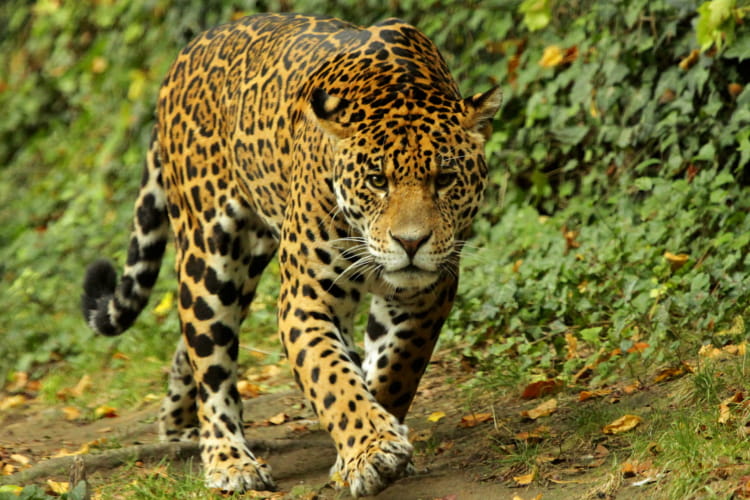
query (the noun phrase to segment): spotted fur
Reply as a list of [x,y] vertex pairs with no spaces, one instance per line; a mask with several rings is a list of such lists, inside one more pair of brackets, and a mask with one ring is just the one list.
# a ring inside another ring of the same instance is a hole
[[[119,282],[112,264],[99,260],[88,269],[82,302],[85,319],[98,333],[115,336],[128,328],[145,305],[159,269],[170,225],[176,239],[179,307],[182,335],[172,366],[168,390],[159,419],[162,439],[199,441],[208,486],[231,491],[273,488],[269,467],[253,455],[243,435],[240,397],[236,388],[237,332],[252,300],[261,273],[278,249],[281,282],[278,306],[279,333],[297,381],[339,451],[331,476],[357,496],[377,493],[408,470],[412,452],[403,421],[455,296],[462,241],[482,198],[488,176],[482,150],[501,97],[497,88],[463,100],[437,48],[418,30],[394,18],[364,29],[332,18],[273,14],[248,17],[203,33],[179,54],[160,89],[156,125],[137,202],[126,267]],[[357,304],[369,293],[372,299],[363,360],[352,341],[352,324]]]

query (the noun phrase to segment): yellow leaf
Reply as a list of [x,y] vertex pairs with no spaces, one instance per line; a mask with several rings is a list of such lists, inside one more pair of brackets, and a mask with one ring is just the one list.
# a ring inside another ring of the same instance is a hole
[[70,488],[68,482],[59,482],[49,479],[47,481],[47,485],[52,492],[58,495],[61,495],[68,492]]
[[729,335],[741,335],[745,333],[745,326],[743,317],[741,315],[737,315],[732,319],[732,324],[729,329],[719,331],[715,334],[720,336]]
[[727,423],[730,419],[731,415],[731,410],[726,402],[721,402],[719,408],[719,412],[718,423],[723,424]]
[[744,401],[744,397],[743,393],[738,391],[733,395],[731,397],[727,398],[721,402],[719,408],[719,412],[718,423],[723,424],[727,423],[731,418],[731,409],[730,405],[736,405]]
[[21,371],[15,371],[12,376],[11,381],[6,387],[7,392],[15,392],[23,390],[26,386],[28,382],[28,373]]
[[269,418],[268,421],[271,424],[276,425],[280,425],[289,420],[289,416],[283,412],[282,412]]
[[71,406],[67,406],[61,409],[65,417],[65,419],[70,421],[78,419],[81,415],[81,411],[76,407]]
[[80,380],[72,390],[72,395],[78,397],[80,396],[92,386],[92,381],[90,375],[87,374],[82,376]]
[[30,463],[30,459],[24,455],[18,454],[10,454],[10,459],[23,465],[27,465]]
[[526,411],[522,411],[521,414],[524,417],[534,420],[543,416],[547,416],[553,413],[557,410],[557,400],[553,398],[539,405],[535,408],[531,410]]
[[249,399],[253,398],[258,397],[261,391],[260,386],[246,380],[240,380],[237,384],[237,388],[240,395],[243,399]]
[[577,339],[572,332],[565,332],[565,339],[567,350],[566,359],[572,359],[577,358],[578,354],[578,350]]
[[94,410],[94,416],[96,419],[107,418],[112,418],[117,417],[117,409],[113,407],[106,405],[101,405]]
[[654,377],[654,382],[658,383],[664,381],[674,379],[684,375],[689,371],[683,366],[677,366],[679,367],[670,368],[662,370]]
[[102,73],[107,70],[108,64],[107,60],[104,57],[98,56],[92,59],[91,66],[91,71],[96,74]]
[[441,411],[437,411],[432,413],[426,419],[430,422],[437,422],[444,418],[447,415],[443,412]]
[[469,428],[473,427],[479,424],[493,419],[492,414],[490,413],[477,413],[475,414],[467,415],[462,418],[459,424],[460,427]]
[[340,473],[341,472],[337,470],[330,475],[330,480],[340,488],[344,488],[349,486],[348,482],[344,480]]
[[167,291],[163,296],[159,303],[155,307],[153,311],[158,316],[165,316],[173,308],[174,300],[174,295],[171,291]]
[[545,48],[542,56],[539,62],[539,65],[546,68],[554,67],[562,63],[564,55],[562,49],[556,45],[552,45]]
[[524,475],[518,476],[514,476],[513,479],[518,485],[523,486],[529,485],[534,479],[536,471],[537,470],[533,469],[529,473]]
[[681,60],[678,65],[682,70],[686,71],[690,69],[694,65],[698,62],[700,55],[700,49],[693,49],[690,54]]
[[22,394],[17,394],[19,395],[14,395],[3,398],[0,402],[0,411],[5,410],[25,404],[27,400],[26,396]]
[[633,429],[641,423],[642,423],[642,418],[638,416],[629,414],[621,417],[609,424],[603,427],[602,432],[606,434],[614,435],[623,433]]
[[589,391],[584,390],[579,393],[579,401],[582,402],[592,398],[606,396],[612,393],[612,389],[606,388],[604,389],[600,389]]
[[672,270],[674,271],[682,267],[689,259],[689,255],[684,253],[676,254],[666,251],[664,254],[664,258],[669,262]]

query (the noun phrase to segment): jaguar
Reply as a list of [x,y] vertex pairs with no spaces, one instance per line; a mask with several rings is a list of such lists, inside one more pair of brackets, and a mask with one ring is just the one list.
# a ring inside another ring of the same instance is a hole
[[[198,441],[207,486],[227,491],[274,489],[270,466],[251,452],[244,435],[237,382],[238,334],[264,269],[277,254],[279,270],[278,330],[296,381],[338,451],[330,476],[355,496],[375,494],[413,470],[412,450],[404,420],[456,295],[460,255],[488,181],[484,150],[502,96],[498,86],[463,99],[437,47],[417,29],[395,18],[364,28],[334,18],[287,14],[259,14],[205,31],[180,52],[159,89],[156,117],[134,213],[126,263],[120,278],[110,260],[97,260],[87,268],[81,306],[88,325],[101,334],[114,337],[129,328],[146,304],[158,275],[170,232],[174,235],[180,337],[168,378],[168,391],[159,411],[159,434],[166,441]],[[353,341],[353,325],[359,301],[370,300],[363,350]]]

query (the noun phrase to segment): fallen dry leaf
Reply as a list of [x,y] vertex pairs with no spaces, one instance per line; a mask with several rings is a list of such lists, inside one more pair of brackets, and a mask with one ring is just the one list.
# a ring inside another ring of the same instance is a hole
[[293,423],[288,426],[288,427],[290,431],[297,433],[301,433],[309,431],[310,429],[308,425],[304,423],[301,424],[297,423]]
[[8,396],[0,400],[0,411],[5,410],[25,404],[28,400],[26,396],[22,394]]
[[622,474],[623,474],[623,477],[628,478],[634,477],[636,474],[635,464],[629,461],[622,464],[620,469]]
[[603,427],[602,432],[606,434],[614,435],[623,433],[633,429],[641,423],[642,423],[642,418],[636,415],[627,414],[621,417],[609,424]]
[[66,420],[70,421],[78,419],[81,415],[81,410],[76,407],[71,406],[67,406],[63,408],[62,407],[62,411]]
[[549,68],[557,66],[563,62],[564,56],[562,49],[556,45],[552,45],[545,47],[541,58],[539,61],[539,65],[545,68]]
[[642,389],[642,383],[637,380],[631,384],[627,385],[622,388],[622,391],[626,394],[632,394],[636,392],[641,389]]
[[435,454],[440,454],[453,448],[454,444],[454,441],[450,440],[446,441],[444,441],[439,444],[435,451]]
[[545,425],[541,425],[531,431],[518,432],[514,437],[518,440],[521,441],[536,443],[540,442],[543,438],[548,436],[551,432],[551,427]]
[[589,391],[584,390],[579,393],[579,402],[583,402],[593,398],[602,397],[610,394],[614,391],[608,387],[604,389],[600,389]]
[[524,399],[535,399],[546,395],[550,395],[555,393],[561,389],[562,383],[553,379],[547,380],[534,382],[526,386],[523,391],[521,397]]
[[282,412],[273,416],[268,419],[268,422],[273,425],[280,425],[284,423],[290,419],[289,415],[283,412]]
[[106,405],[101,405],[94,410],[94,416],[96,419],[107,418],[114,418],[118,416],[116,408]]
[[432,413],[427,417],[427,421],[430,422],[437,422],[444,418],[447,415],[443,412],[441,411],[437,411]]
[[641,462],[627,461],[622,464],[620,469],[623,475],[623,477],[628,478],[634,477],[638,475],[645,475],[652,471],[653,467],[653,464],[651,460],[646,460]]
[[162,395],[158,395],[153,393],[147,393],[143,398],[144,403],[145,402],[152,402],[161,400],[163,397]]
[[9,392],[15,392],[23,390],[26,386],[28,382],[28,373],[21,371],[15,371],[11,377],[11,381],[7,385],[5,389]]
[[566,332],[565,335],[566,349],[567,347],[566,359],[572,359],[577,358],[578,354],[578,340],[572,332]]
[[60,390],[56,393],[57,398],[61,400],[66,400],[72,397],[79,397],[85,392],[92,386],[92,381],[90,375],[86,374],[87,375],[83,375],[76,385],[72,388],[64,388]]
[[654,382],[657,383],[664,381],[671,380],[682,376],[688,373],[693,373],[693,370],[691,366],[684,362],[679,366],[662,370],[654,377]]
[[735,498],[739,499],[744,498],[750,498],[750,476],[743,476],[740,480],[739,486],[735,489],[731,498]]
[[243,399],[250,399],[258,397],[260,395],[261,391],[260,387],[256,384],[253,383],[246,380],[240,380],[237,384],[237,388],[240,395]]
[[473,427],[481,423],[489,421],[493,419],[492,413],[474,413],[476,414],[467,415],[461,418],[459,425],[459,427],[468,428]]
[[733,356],[745,356],[747,349],[747,343],[744,341],[738,344],[729,344],[722,347],[718,348],[710,344],[703,345],[699,350],[698,355],[704,358],[715,359],[722,359],[729,358]]
[[14,461],[23,465],[27,465],[30,463],[30,459],[24,455],[15,453],[10,455],[10,459]]
[[649,344],[644,342],[636,342],[629,348],[627,350],[628,353],[641,353],[645,351],[649,346]]
[[68,492],[70,488],[69,482],[59,482],[49,479],[48,478],[46,483],[48,488],[50,492],[57,495],[61,495]]
[[534,420],[543,416],[547,416],[553,413],[557,410],[557,401],[555,398],[551,398],[551,399],[539,405],[533,409],[521,412],[521,416]]
[[536,472],[535,468],[528,473],[524,475],[518,476],[514,476],[513,479],[516,483],[518,485],[522,486],[526,486],[530,484],[534,480]]
[[732,414],[732,407],[744,401],[744,397],[743,393],[738,391],[732,396],[722,401],[719,406],[719,412],[718,423],[724,424],[730,421]]
[[73,451],[69,451],[65,448],[60,449],[56,454],[50,458],[55,458],[85,454],[89,453],[89,452],[92,447],[98,447],[107,442],[107,438],[102,437],[83,444],[77,450]]

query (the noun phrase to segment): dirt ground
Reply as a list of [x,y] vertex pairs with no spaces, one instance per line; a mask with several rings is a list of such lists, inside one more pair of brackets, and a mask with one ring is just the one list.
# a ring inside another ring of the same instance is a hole
[[[521,405],[530,406],[517,398],[493,399],[468,404],[455,383],[449,382],[440,366],[432,366],[424,379],[407,421],[415,447],[415,463],[419,474],[402,479],[374,498],[383,499],[467,500],[540,498],[546,500],[594,498],[650,498],[634,488],[616,484],[611,495],[602,493],[607,489],[606,469],[579,470],[572,481],[549,482],[523,487],[512,477],[525,471],[500,463],[505,454],[497,438],[505,432],[501,427],[509,419],[517,421]],[[262,440],[274,446],[254,450],[269,462],[280,490],[288,494],[283,498],[297,498],[301,490],[305,498],[334,499],[350,497],[327,486],[329,469],[335,458],[335,450],[327,434],[317,428],[311,413],[298,390],[284,393],[264,395],[245,401],[246,434],[249,440]],[[28,473],[63,448],[73,450],[102,437],[123,447],[142,446],[157,442],[155,418],[159,402],[149,402],[139,409],[91,422],[70,422],[65,419],[61,409],[35,403],[0,416],[0,456],[20,454],[30,459],[31,469],[20,472],[26,476],[0,476],[0,484],[44,483],[47,479],[67,480],[67,473],[56,470],[29,480]],[[93,491],[112,480],[113,470],[101,469],[87,472]],[[473,413],[492,412],[493,418],[473,426],[460,426],[461,419]],[[270,418],[286,413],[286,421],[278,424],[269,423]],[[427,418],[435,412],[442,412],[446,415],[433,423]],[[159,456],[143,459],[146,466],[157,463]],[[195,474],[201,474],[195,460],[189,460]]]

